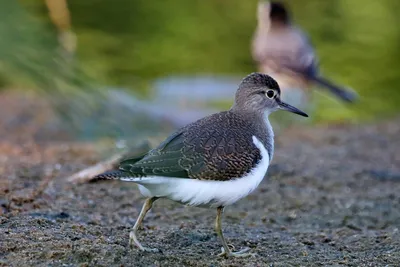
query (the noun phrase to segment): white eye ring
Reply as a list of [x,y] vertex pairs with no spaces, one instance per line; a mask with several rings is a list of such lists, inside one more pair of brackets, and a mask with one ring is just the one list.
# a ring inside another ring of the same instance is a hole
[[274,97],[276,94],[275,90],[267,90],[265,94],[269,99],[275,98]]

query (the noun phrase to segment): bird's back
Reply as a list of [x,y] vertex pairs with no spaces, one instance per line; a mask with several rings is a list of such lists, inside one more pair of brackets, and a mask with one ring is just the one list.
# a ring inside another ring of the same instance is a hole
[[261,161],[261,155],[259,150],[254,143],[253,135],[259,140],[268,152],[270,158],[272,157],[273,149],[273,145],[272,132],[267,129],[266,125],[257,125],[254,118],[249,117],[229,111],[214,114],[190,124],[179,130],[158,147],[151,151],[140,160],[129,162],[129,160],[121,164],[121,169],[137,176],[151,176],[156,175],[183,178],[187,178],[205,180],[218,180],[220,181],[229,180],[240,177],[247,173]]
[[314,51],[306,35],[298,28],[292,26],[288,26],[281,29],[277,29],[269,28],[268,30],[257,29],[253,44],[253,57],[259,64],[260,72],[272,75],[278,82],[282,88],[300,87],[305,88],[309,86],[306,74],[317,72],[317,65]]

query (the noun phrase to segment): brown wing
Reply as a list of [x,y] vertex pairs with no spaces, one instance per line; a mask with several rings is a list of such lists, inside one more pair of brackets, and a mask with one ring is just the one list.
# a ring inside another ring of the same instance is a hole
[[243,132],[243,128],[252,126],[245,121],[231,113],[227,112],[222,112],[205,118],[182,129],[168,139],[159,147],[149,153],[140,160],[135,162],[126,161],[121,164],[121,170],[129,172],[135,175],[150,176],[163,176],[181,178],[189,178],[205,180],[214,180],[225,181],[243,176],[259,163],[261,156],[259,149],[253,144],[252,131],[248,128]]

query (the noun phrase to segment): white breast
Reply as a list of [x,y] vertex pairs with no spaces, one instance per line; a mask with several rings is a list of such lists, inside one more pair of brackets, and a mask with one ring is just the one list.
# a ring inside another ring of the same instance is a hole
[[188,179],[165,177],[148,177],[136,180],[128,180],[139,184],[140,192],[147,197],[164,197],[187,205],[196,206],[217,207],[230,205],[251,193],[257,187],[264,177],[268,168],[270,160],[267,151],[261,142],[254,135],[252,140],[261,153],[262,159],[254,169],[244,177],[229,181],[215,181]]

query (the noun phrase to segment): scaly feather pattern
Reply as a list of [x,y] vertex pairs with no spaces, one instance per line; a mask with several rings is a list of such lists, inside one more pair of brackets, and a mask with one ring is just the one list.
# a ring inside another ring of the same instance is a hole
[[239,114],[232,111],[225,111],[204,118],[181,129],[172,135],[167,139],[158,147],[152,150],[139,161],[126,160],[120,163],[120,171],[125,172],[135,177],[157,176],[181,178],[188,178],[206,180],[225,181],[241,177],[250,172],[261,160],[261,155],[259,150],[252,141],[252,135],[256,135],[263,143],[270,154],[272,148],[267,141],[269,133],[266,128],[264,123],[258,124],[254,122],[255,118],[251,117],[246,114]]

